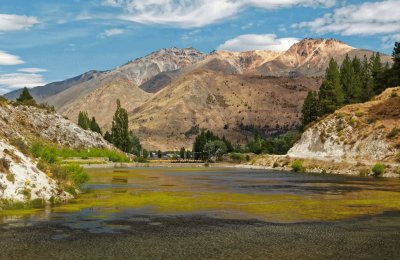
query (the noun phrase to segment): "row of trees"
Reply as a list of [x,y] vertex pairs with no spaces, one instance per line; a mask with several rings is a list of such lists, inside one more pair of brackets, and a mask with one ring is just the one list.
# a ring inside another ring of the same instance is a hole
[[387,87],[400,85],[400,44],[396,42],[393,54],[393,59],[394,63],[391,69],[388,63],[383,67],[381,58],[379,53],[373,54],[368,60],[365,55],[363,61],[356,57],[351,59],[347,54],[340,68],[334,59],[330,60],[329,65],[327,69],[325,78],[318,93],[312,91],[308,93],[303,106],[301,119],[303,128],[310,123],[316,120],[320,117],[333,112],[344,105],[368,101],[375,95],[377,95],[384,91]]
[[[117,100],[117,108],[115,112],[113,117],[111,131],[107,131],[104,135],[105,139],[121,150],[127,153],[134,154],[138,156],[143,156],[142,147],[139,139],[133,132],[129,130],[128,125],[129,122],[127,110],[121,107],[120,100]],[[96,121],[95,117],[89,118],[87,112],[81,111],[78,118],[78,125],[86,130],[91,130],[95,132],[102,133],[102,132]]]
[[78,122],[78,126],[79,126],[85,130],[90,130],[97,133],[102,134],[101,128],[99,126],[94,116],[90,119],[87,112],[83,111],[81,111],[80,113],[79,111]]

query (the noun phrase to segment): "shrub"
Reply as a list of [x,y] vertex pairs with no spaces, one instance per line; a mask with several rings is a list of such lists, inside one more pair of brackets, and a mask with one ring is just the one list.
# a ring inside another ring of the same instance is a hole
[[291,166],[293,171],[296,172],[303,172],[304,170],[304,168],[301,161],[299,160],[295,160],[292,164]]
[[30,155],[30,151],[29,147],[22,138],[15,138],[10,140],[10,144],[16,147],[21,152],[25,155]]
[[15,183],[15,175],[11,173],[9,173],[8,175],[7,173],[6,179],[10,182]]
[[372,169],[373,174],[376,178],[377,177],[381,175],[385,172],[385,167],[386,169],[385,165],[378,163],[374,165]]
[[11,163],[9,160],[4,157],[3,157],[1,158],[0,159],[0,172],[7,173],[8,173],[10,169]]
[[231,153],[229,156],[232,161],[236,162],[241,163],[246,160],[246,158],[244,154],[240,153]]
[[395,128],[397,127],[393,128],[387,135],[387,138],[391,138],[389,139],[396,137],[400,132],[400,128]]
[[395,157],[397,162],[400,162],[400,152],[396,154]]
[[391,94],[391,98],[393,98],[398,97],[398,96],[397,92],[393,91]]

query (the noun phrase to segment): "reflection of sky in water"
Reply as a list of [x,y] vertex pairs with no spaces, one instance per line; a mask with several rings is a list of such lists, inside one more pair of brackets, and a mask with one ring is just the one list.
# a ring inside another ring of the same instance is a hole
[[[87,187],[87,192],[71,203],[25,215],[3,217],[4,226],[8,228],[27,225],[43,221],[50,221],[62,224],[73,229],[85,229],[93,233],[118,232],[128,229],[130,225],[115,224],[114,221],[138,221],[148,225],[163,225],[151,220],[151,216],[186,215],[203,215],[222,218],[247,219],[249,218],[275,222],[293,222],[349,219],[369,214],[377,214],[400,209],[400,182],[396,179],[374,179],[353,177],[329,176],[237,169],[190,169],[136,168],[128,170],[90,170],[91,180]],[[53,239],[62,239],[64,234],[57,234]]]

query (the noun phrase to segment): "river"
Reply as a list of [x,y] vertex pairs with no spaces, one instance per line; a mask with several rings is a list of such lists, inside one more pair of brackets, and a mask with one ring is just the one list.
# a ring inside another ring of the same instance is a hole
[[0,213],[0,259],[7,259],[211,259],[341,259],[345,258],[360,259],[400,259],[400,183],[399,179],[368,178],[341,176],[332,176],[231,168],[164,168],[150,167],[126,169],[89,169],[90,180],[84,193],[71,203],[28,212]]

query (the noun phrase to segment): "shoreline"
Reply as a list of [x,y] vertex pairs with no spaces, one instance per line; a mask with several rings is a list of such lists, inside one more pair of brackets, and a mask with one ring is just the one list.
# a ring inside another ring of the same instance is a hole
[[[209,163],[171,163],[167,162],[163,163],[158,162],[152,163],[151,161],[147,163],[118,163],[96,164],[82,164],[81,166],[86,169],[98,169],[139,168],[155,167],[158,168],[164,167],[165,168],[229,168],[248,169],[293,172],[291,165],[295,160],[299,160],[304,164],[305,170],[303,173],[311,173],[331,175],[364,176],[364,177],[371,176],[371,174],[363,175],[360,172],[367,170],[368,171],[373,167],[374,163],[358,162],[345,160],[339,161],[335,160],[323,159],[296,158],[283,155],[261,155],[254,158],[251,162],[239,164],[231,162]],[[400,178],[400,164],[386,163],[386,172],[378,177],[391,178]]]

